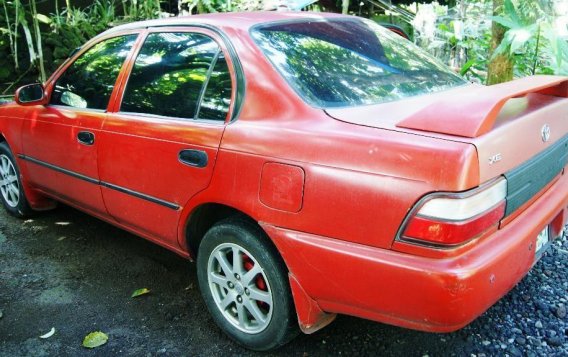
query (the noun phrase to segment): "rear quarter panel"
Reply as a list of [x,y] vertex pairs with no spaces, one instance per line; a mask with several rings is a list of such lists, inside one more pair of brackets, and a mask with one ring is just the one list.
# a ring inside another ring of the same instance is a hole
[[[405,215],[420,197],[435,190],[464,190],[478,184],[477,159],[475,148],[471,145],[376,129],[360,127],[336,121],[321,115],[312,118],[281,123],[278,119],[240,120],[228,126],[225,132],[211,185],[192,202],[193,206],[203,202],[217,202],[237,208],[262,222],[290,229],[383,248],[389,248]],[[297,212],[285,212],[264,205],[259,198],[262,167],[268,162],[282,163],[301,167],[306,174],[302,208]]]

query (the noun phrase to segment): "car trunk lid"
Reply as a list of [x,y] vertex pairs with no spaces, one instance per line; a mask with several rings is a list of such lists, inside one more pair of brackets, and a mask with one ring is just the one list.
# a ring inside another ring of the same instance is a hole
[[472,84],[459,87],[446,91],[383,104],[345,108],[325,109],[328,115],[339,120],[360,125],[467,143],[474,145],[478,152],[481,183],[513,169],[548,148],[568,134],[568,81],[567,77],[549,76],[534,76],[490,87]]

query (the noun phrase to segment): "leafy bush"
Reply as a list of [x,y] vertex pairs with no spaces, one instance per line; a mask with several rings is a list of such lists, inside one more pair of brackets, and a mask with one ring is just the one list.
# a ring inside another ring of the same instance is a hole
[[[568,75],[568,38],[562,38],[554,28],[554,22],[560,15],[554,6],[554,2],[549,0],[505,0],[501,16],[492,17],[492,0],[463,0],[458,2],[455,8],[437,14],[435,36],[424,41],[424,34],[418,34],[417,43],[449,65],[458,70],[469,79],[486,83],[488,63],[498,54],[505,54],[511,58],[514,64],[514,76],[520,77],[536,74],[551,74]],[[489,53],[492,38],[491,21],[496,21],[507,29],[503,40],[493,55]],[[438,13],[443,7],[433,5]]]
[[[414,23],[415,31],[404,20],[399,23],[409,33],[414,33],[415,42],[470,79],[485,83],[487,75],[487,67],[492,58],[490,54],[491,31],[490,26],[492,19],[506,27],[507,33],[496,53],[507,53],[515,62],[514,72],[517,77],[533,74],[568,74],[568,40],[559,36],[553,25],[553,19],[559,15],[553,5],[562,2],[555,0],[505,0],[503,15],[498,17],[490,17],[493,0],[458,0],[453,8],[436,4],[411,4],[406,8],[409,12],[419,8],[426,8],[437,21],[421,29],[420,22],[424,20],[419,13]],[[0,95],[12,92],[19,84],[42,81],[62,63],[72,51],[97,34],[120,23],[161,17],[160,0],[96,0],[90,6],[82,9],[70,6],[67,0],[65,9],[49,16],[37,13],[35,6],[36,0],[0,0],[0,53],[8,54],[0,57]],[[177,0],[186,13],[193,13],[260,10],[266,3],[261,0]],[[381,22],[390,18],[378,16],[374,19]],[[430,37],[424,32],[436,33]]]
[[0,57],[0,94],[5,94],[14,90],[18,85],[45,80],[47,75],[57,69],[73,50],[82,45],[88,40],[104,30],[121,23],[160,17],[160,2],[156,0],[141,1],[129,0],[97,0],[91,5],[83,9],[67,7],[61,12],[56,8],[56,13],[49,16],[37,13],[34,0],[25,4],[20,0],[0,0],[0,35],[0,51],[9,55]]
[[501,44],[496,50],[496,54],[507,53],[514,59],[516,65],[514,73],[518,76],[524,76],[538,73],[547,74],[557,74],[568,75],[568,39],[559,37],[554,28],[553,19],[553,9],[549,7],[550,3],[546,1],[518,1],[517,5],[510,0],[505,0],[503,16],[496,16],[492,19],[508,29]]

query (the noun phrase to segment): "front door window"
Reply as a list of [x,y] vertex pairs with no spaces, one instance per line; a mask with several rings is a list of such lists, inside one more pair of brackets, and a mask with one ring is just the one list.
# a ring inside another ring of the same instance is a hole
[[50,104],[86,109],[106,110],[115,82],[125,60],[133,46],[137,36],[136,34],[116,37],[102,41],[96,44],[78,58],[56,82],[51,99]]

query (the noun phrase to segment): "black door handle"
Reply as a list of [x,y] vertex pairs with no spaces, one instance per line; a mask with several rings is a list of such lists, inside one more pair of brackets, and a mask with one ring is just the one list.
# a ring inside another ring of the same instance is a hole
[[184,164],[194,167],[202,168],[207,166],[208,162],[208,156],[206,152],[199,150],[186,149],[180,151],[178,157],[179,161]]
[[79,132],[77,136],[78,142],[85,145],[93,145],[95,141],[95,136],[94,134],[90,132],[82,131],[83,132]]

